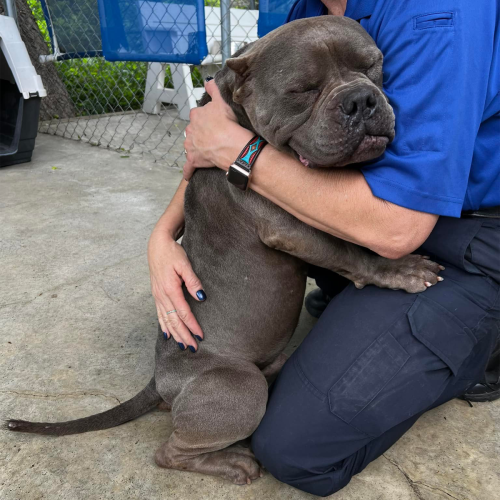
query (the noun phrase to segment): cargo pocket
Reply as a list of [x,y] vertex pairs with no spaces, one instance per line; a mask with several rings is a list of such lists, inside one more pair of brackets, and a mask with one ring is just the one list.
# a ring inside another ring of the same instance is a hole
[[408,317],[413,336],[415,337],[438,357],[445,362],[452,372],[456,376],[462,364],[471,353],[477,342],[475,335],[460,319],[438,303],[419,295],[414,304],[408,312]]
[[[403,317],[367,348],[331,388],[328,394],[330,410],[336,416],[366,436],[377,437],[404,421],[414,418],[435,405],[452,379],[459,371],[461,366],[472,352],[477,342],[475,335],[462,321],[445,308],[421,294]],[[397,340],[404,339],[404,348]]]
[[401,369],[409,358],[409,354],[406,351],[390,333],[386,332],[380,336],[365,350],[332,387],[328,393],[330,409],[332,413],[348,424],[373,401],[376,397]]

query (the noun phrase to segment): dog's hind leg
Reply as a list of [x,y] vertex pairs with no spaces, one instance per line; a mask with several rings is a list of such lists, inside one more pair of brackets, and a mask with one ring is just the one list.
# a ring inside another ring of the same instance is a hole
[[174,430],[167,442],[158,449],[155,458],[157,464],[162,467],[195,472],[222,477],[236,484],[246,484],[262,475],[260,467],[249,449],[236,443],[250,436],[257,427],[265,412],[268,388],[265,378],[255,365],[248,364],[243,367],[218,367],[205,372],[190,382],[174,400],[172,410]]

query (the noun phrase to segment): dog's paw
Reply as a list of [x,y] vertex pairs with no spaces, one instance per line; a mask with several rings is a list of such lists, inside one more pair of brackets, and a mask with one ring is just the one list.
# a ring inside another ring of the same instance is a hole
[[239,453],[234,453],[234,457],[232,457],[228,460],[227,467],[226,478],[235,484],[240,485],[250,484],[255,480],[263,476],[263,471],[255,458]]
[[412,254],[396,260],[391,260],[380,257],[377,261],[377,265],[374,274],[364,280],[356,280],[354,285],[358,288],[362,288],[366,285],[373,284],[382,288],[399,289],[404,290],[409,293],[417,293],[425,291],[428,287],[433,286],[444,279],[438,275],[440,271],[446,268],[424,256]]
[[158,449],[155,455],[155,462],[160,467],[201,473],[220,477],[238,485],[246,485],[263,476],[263,471],[250,449],[243,446],[235,445],[223,450],[212,452],[190,457],[180,456],[176,453],[171,454],[172,450],[167,444]]

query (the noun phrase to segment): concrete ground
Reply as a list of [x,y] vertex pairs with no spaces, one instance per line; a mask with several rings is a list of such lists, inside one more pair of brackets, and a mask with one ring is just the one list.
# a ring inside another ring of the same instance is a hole
[[147,114],[140,111],[131,111],[123,113],[115,113],[104,115],[86,116],[68,119],[57,119],[40,123],[40,132],[89,143],[96,146],[121,151],[123,156],[131,152],[140,153],[150,160],[155,160],[183,166],[183,132],[188,123],[179,118],[178,111],[175,106],[163,106],[159,115]]
[[[13,417],[35,420],[66,420],[102,411],[134,395],[151,378],[156,327],[155,307],[150,294],[146,247],[149,234],[181,179],[180,171],[142,157],[130,156],[43,134],[38,139],[32,163],[0,169],[0,418]],[[267,474],[250,486],[238,487],[216,478],[183,472],[163,470],[153,465],[153,452],[172,430],[170,414],[154,411],[139,419],[112,430],[60,438],[15,434],[0,429],[0,499],[5,500],[161,499],[194,500],[208,499],[241,500],[309,499],[315,498],[280,483]],[[347,500],[492,500],[500,498],[500,401],[469,406],[464,402],[455,400],[423,416],[402,439],[332,498]],[[295,348],[314,322],[305,312],[288,350]]]

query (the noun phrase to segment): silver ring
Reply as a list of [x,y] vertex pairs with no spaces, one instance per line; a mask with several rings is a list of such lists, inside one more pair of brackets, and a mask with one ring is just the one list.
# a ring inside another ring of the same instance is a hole
[[177,312],[175,309],[174,310],[168,311],[167,310],[166,315],[170,315],[169,314]]
[[186,132],[184,129],[183,134],[186,139]]
[[187,155],[187,151],[188,150],[184,149],[184,155]]

